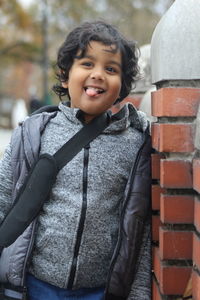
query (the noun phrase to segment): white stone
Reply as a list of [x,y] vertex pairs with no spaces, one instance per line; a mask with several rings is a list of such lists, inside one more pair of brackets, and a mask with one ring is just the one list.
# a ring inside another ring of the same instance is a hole
[[151,44],[151,62],[152,82],[155,83],[165,80],[187,80],[200,79],[200,0],[176,0],[165,14],[157,25],[153,34]]
[[150,49],[151,45],[150,44],[146,44],[140,47],[140,56],[138,62],[140,74],[140,81],[139,79],[136,83],[136,87],[134,91],[134,93],[143,93],[147,91],[152,86],[151,84],[151,80],[150,61]]

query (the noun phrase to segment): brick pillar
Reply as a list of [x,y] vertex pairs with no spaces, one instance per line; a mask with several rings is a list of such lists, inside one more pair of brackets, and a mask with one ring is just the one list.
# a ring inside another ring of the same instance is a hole
[[[200,190],[200,160],[197,159],[193,160],[194,150],[195,123],[198,106],[200,102],[200,89],[196,88],[189,88],[172,86],[161,88],[152,93],[152,115],[158,117],[158,122],[152,125],[152,142],[155,152],[152,156],[152,172],[154,184],[152,186],[153,230],[153,239],[154,243],[153,252],[154,280],[153,299],[173,299],[172,296],[177,297],[183,295],[191,274],[193,257],[192,250],[194,223],[194,204],[199,206],[199,225],[200,229],[200,202],[198,203],[196,192],[193,188],[193,181]],[[195,234],[195,243],[199,242],[197,253],[200,261],[200,242]],[[196,168],[196,182],[193,178],[193,168]]]
[[193,187],[196,192],[195,198],[194,209],[194,220],[195,230],[193,236],[193,264],[192,283],[193,299],[200,299],[200,107],[199,105],[199,110],[197,116],[196,124],[195,139],[195,150],[196,148],[195,156],[193,160]]
[[[151,60],[152,80],[157,89],[152,95],[152,115],[158,118],[157,122],[152,125],[152,143],[155,150],[152,156],[152,174],[153,178],[152,193],[152,204],[153,214],[152,218],[153,232],[153,300],[180,299],[187,289],[188,283],[192,281],[192,288],[193,300],[200,300],[200,125],[196,126],[198,120],[197,115],[200,102],[200,59],[197,55],[200,39],[196,30],[200,30],[199,18],[200,8],[200,2],[193,0],[176,0],[164,17],[160,21],[155,30],[152,39],[152,56]],[[190,45],[190,50],[185,49],[184,45]]]

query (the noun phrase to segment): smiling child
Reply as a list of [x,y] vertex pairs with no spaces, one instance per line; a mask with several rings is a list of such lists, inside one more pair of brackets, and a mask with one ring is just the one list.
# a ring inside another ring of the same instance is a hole
[[[18,239],[9,247],[3,250],[0,261],[0,280],[4,287],[4,294],[10,299],[49,300],[68,300],[73,299],[98,300],[103,299],[107,300],[118,299],[151,300],[151,294],[150,205],[150,160],[151,146],[148,128],[148,123],[144,114],[136,110],[132,104],[128,103],[115,115],[109,114],[109,125],[101,134],[83,149],[66,165],[60,170],[50,195],[38,217]],[[57,62],[58,70],[57,77],[59,82],[53,89],[61,100],[58,110],[38,112],[25,120],[14,132],[10,143],[0,164],[0,221],[2,221],[9,210],[27,176],[29,170],[41,154],[47,153],[52,155],[88,122],[111,109],[112,105],[123,100],[130,92],[138,74],[138,52],[134,42],[130,42],[121,35],[114,26],[101,21],[83,23],[71,31],[59,49]]]

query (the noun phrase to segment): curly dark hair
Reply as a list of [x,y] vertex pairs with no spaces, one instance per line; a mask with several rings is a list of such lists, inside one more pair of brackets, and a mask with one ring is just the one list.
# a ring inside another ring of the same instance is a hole
[[53,86],[53,90],[59,97],[62,101],[62,97],[66,95],[70,98],[67,88],[62,88],[62,82],[66,82],[68,80],[69,72],[75,58],[77,58],[77,52],[81,50],[81,54],[79,58],[83,57],[87,48],[88,44],[92,41],[97,41],[102,43],[106,45],[115,45],[116,47],[115,51],[120,51],[122,55],[122,85],[119,99],[117,99],[117,103],[118,102],[122,101],[130,92],[139,72],[138,63],[138,58],[139,50],[136,45],[135,41],[130,41],[125,38],[115,27],[109,24],[102,21],[96,21],[92,22],[85,22],[81,25],[77,27],[69,33],[64,42],[61,46],[58,51],[57,62],[58,71],[56,75],[59,83]]

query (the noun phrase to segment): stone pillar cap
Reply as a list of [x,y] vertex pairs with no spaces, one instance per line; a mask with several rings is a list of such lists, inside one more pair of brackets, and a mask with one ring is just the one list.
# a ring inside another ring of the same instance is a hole
[[157,25],[153,34],[151,44],[151,63],[152,83],[156,83],[160,81],[169,80],[189,80],[200,79],[200,20],[199,22],[200,14],[200,0],[176,0],[165,14]]

